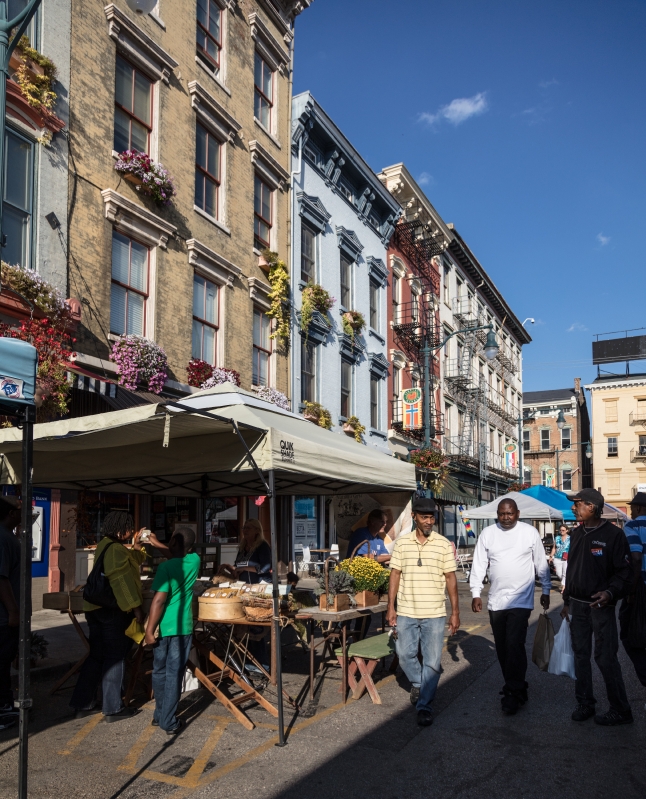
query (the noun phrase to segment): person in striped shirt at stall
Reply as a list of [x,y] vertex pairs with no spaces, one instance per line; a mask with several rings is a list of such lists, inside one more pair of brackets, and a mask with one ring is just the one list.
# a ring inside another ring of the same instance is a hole
[[[642,579],[646,584],[646,492],[638,492],[633,499],[630,506],[632,520],[625,524],[624,529],[630,549],[635,581]],[[646,649],[636,648],[630,645],[628,641],[628,630],[633,603],[631,601],[632,597],[628,596],[623,600],[619,615],[620,627],[620,637],[623,645],[635,668],[636,674],[642,685],[646,688]]]
[[[417,710],[418,725],[427,726],[433,724],[432,705],[441,674],[441,658],[446,620],[446,590],[451,603],[451,614],[448,627],[450,636],[460,627],[459,605],[456,572],[457,567],[451,544],[445,537],[433,531],[437,507],[432,499],[416,498],[411,506],[415,528],[412,532],[400,535],[396,540],[390,562],[391,571],[387,617],[388,624],[397,630],[397,653],[402,669],[412,685],[410,700]],[[421,663],[417,655],[421,649]]]

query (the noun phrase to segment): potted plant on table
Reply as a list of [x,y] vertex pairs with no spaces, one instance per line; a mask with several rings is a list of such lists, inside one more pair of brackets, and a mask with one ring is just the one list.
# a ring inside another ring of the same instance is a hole
[[380,594],[387,592],[390,572],[375,560],[361,556],[343,560],[339,566],[339,571],[351,575],[354,580],[354,599],[357,607],[369,607],[378,604]]
[[353,437],[358,443],[362,443],[362,436],[365,432],[366,428],[360,422],[357,416],[353,415],[346,420],[343,424],[343,432],[347,435]]
[[326,611],[337,612],[350,609],[352,600],[351,596],[354,592],[354,578],[346,571],[337,570],[329,572],[327,567],[327,563],[323,573],[317,578],[318,586],[313,592],[319,597],[319,606],[321,610]]

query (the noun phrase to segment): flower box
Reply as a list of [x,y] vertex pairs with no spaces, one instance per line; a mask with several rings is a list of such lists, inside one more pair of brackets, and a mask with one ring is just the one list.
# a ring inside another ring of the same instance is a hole
[[130,183],[134,186],[139,186],[143,185],[143,180],[137,175],[130,173],[123,173],[122,177],[126,181]]
[[[45,71],[43,67],[35,61],[27,56],[24,56],[24,63],[28,73],[32,78],[45,76]],[[10,60],[10,69],[17,71],[23,64],[20,51],[14,50],[11,55]]]
[[338,612],[350,609],[350,598],[348,594],[337,594],[334,596],[332,604],[328,605],[327,594],[322,594],[319,598],[319,607],[321,611]]
[[304,419],[313,423],[317,425],[319,424],[319,417],[313,413],[309,413],[305,412],[303,415]]
[[355,594],[355,602],[358,607],[371,607],[377,605],[379,602],[379,594],[375,592],[364,590]]
[[354,438],[355,437],[356,429],[353,425],[349,425],[347,422],[343,424],[343,432],[347,435]]
[[258,256],[258,264],[261,269],[268,274],[270,270],[271,265],[262,254]]

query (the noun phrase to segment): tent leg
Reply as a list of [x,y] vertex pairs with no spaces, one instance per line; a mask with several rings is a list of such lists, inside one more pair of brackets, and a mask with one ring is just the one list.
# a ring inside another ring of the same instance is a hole
[[278,576],[277,540],[276,519],[276,506],[275,475],[274,470],[269,470],[270,504],[270,520],[272,567],[273,601],[272,639],[273,638],[272,657],[275,652],[275,674],[277,690],[278,710],[278,729],[279,741],[277,746],[285,746],[283,695],[281,646],[279,612],[279,601],[280,603]]
[[22,466],[23,464],[21,506],[22,511],[21,526],[20,600],[19,645],[19,774],[18,799],[27,799],[28,757],[28,730],[29,710],[32,704],[30,697],[31,594],[32,534],[32,471],[33,449],[33,426],[35,419],[35,408],[26,407],[23,420]]

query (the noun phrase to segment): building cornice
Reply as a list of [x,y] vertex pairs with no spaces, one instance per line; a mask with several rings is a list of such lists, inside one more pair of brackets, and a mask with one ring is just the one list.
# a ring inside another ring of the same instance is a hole
[[289,46],[293,38],[293,32],[288,19],[283,16],[272,0],[257,0],[258,4],[275,26],[279,29],[286,44]]
[[139,67],[156,80],[162,80],[168,84],[171,72],[178,66],[178,62],[129,18],[126,14],[113,4],[109,4],[104,10],[108,23],[108,33],[115,42],[118,49],[122,51]]
[[289,174],[269,152],[256,140],[249,141],[249,149],[252,163],[257,170],[262,174],[269,183],[273,189],[280,188],[281,191],[285,191],[289,184]]
[[287,72],[287,68],[289,64],[289,54],[281,45],[279,41],[275,38],[261,18],[255,11],[249,15],[248,19],[250,27],[250,35],[256,44],[256,48],[269,64],[272,70],[278,70],[281,75],[285,76]]
[[216,252],[197,240],[193,238],[186,241],[187,247],[189,264],[202,272],[217,283],[232,288],[235,279],[243,273],[241,269]]
[[249,288],[249,295],[253,302],[265,310],[269,310],[271,306],[271,301],[268,295],[272,292],[271,286],[265,283],[257,277],[248,277],[247,280]]
[[137,238],[150,247],[160,246],[163,250],[167,248],[168,239],[176,234],[177,228],[163,219],[111,189],[106,189],[101,192],[104,202],[104,208],[105,216],[114,226],[119,231]]
[[299,214],[321,233],[324,232],[331,215],[326,209],[321,201],[318,197],[309,196],[304,192],[298,192],[297,197],[299,208]]
[[368,351],[369,370],[381,379],[387,378],[390,364],[382,352],[375,353]]
[[215,136],[233,143],[237,134],[242,130],[242,125],[232,116],[225,109],[197,80],[188,82],[188,89],[191,96],[191,103],[201,123],[211,131]]
[[369,255],[366,260],[368,267],[369,275],[383,287],[387,284],[388,270],[382,260]]
[[583,387],[590,391],[600,391],[608,389],[612,389],[634,387],[642,387],[646,386],[646,378],[631,378],[627,376],[626,378],[597,384],[593,383]]
[[357,261],[364,248],[354,231],[348,230],[342,226],[336,226],[336,229],[339,248],[347,254],[353,261]]

